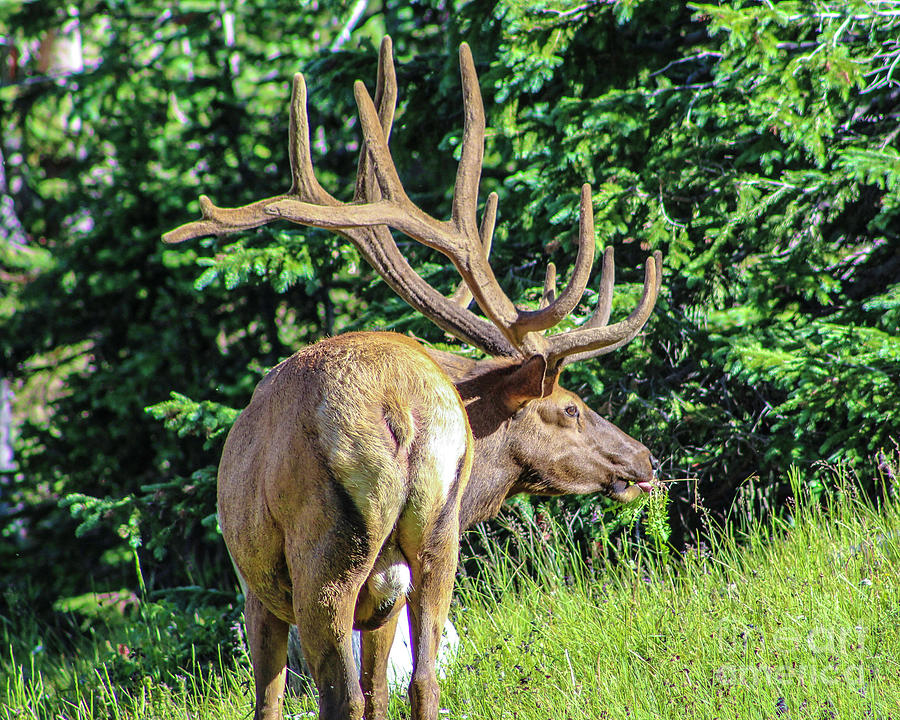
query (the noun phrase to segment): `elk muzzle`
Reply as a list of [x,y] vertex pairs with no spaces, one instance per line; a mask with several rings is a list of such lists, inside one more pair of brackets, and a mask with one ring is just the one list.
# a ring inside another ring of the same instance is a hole
[[601,467],[600,473],[604,487],[599,488],[601,493],[614,500],[624,503],[631,502],[643,493],[649,493],[652,489],[660,463],[643,444],[625,433],[613,424],[593,412],[589,411],[593,416],[595,452],[601,456],[598,462]]

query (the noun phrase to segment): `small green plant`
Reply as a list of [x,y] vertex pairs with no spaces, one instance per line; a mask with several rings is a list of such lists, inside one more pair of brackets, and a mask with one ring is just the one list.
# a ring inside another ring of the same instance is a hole
[[670,503],[669,490],[665,483],[659,482],[654,485],[652,492],[638,496],[635,500],[625,505],[613,508],[612,513],[614,519],[607,531],[620,528],[631,529],[640,521],[646,531],[647,536],[652,540],[654,548],[658,553],[668,554],[668,541],[671,535],[671,530],[668,509]]

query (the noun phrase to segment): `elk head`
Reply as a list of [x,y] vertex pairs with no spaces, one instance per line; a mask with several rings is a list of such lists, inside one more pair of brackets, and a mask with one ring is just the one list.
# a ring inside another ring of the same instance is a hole
[[[318,183],[312,167],[304,78],[294,76],[288,131],[292,184],[288,192],[233,209],[216,207],[205,195],[199,199],[203,218],[167,233],[163,240],[172,243],[210,234],[220,235],[257,227],[278,219],[332,230],[348,239],[398,295],[448,333],[492,356],[480,362],[437,350],[426,351],[459,392],[471,430],[472,473],[469,483],[461,482],[454,518],[462,528],[496,513],[505,498],[520,492],[551,494],[599,492],[624,502],[649,489],[656,464],[648,449],[596,414],[576,395],[558,385],[560,372],[566,364],[603,355],[628,343],[646,323],[659,293],[662,267],[659,251],[646,261],[642,298],[627,318],[609,325],[613,284],[613,253],[605,250],[597,308],[585,323],[567,332],[546,334],[577,307],[584,293],[595,257],[591,187],[582,186],[577,256],[569,283],[557,294],[555,267],[548,265],[541,304],[534,311],[517,307],[502,290],[488,260],[497,211],[497,194],[489,194],[479,223],[478,194],[484,146],[485,116],[471,52],[465,43],[460,48],[464,114],[464,130],[450,219],[443,221],[426,214],[408,198],[387,147],[398,93],[389,38],[382,42],[374,103],[361,81],[354,86],[363,138],[354,197],[348,204],[333,197]],[[398,249],[391,228],[447,256],[463,280],[451,297],[442,295],[413,270]],[[383,639],[363,640],[363,681],[367,718],[383,717],[386,705],[382,660]],[[273,669],[279,659],[257,648],[257,714],[265,714],[271,694],[278,691]],[[250,555],[269,558],[270,566],[258,571],[259,578],[276,576],[285,551],[301,528],[286,528],[281,535],[262,523],[274,535],[269,549],[254,548]],[[411,690],[414,718],[437,717],[436,686],[415,670]],[[260,385],[252,403],[259,405],[275,383],[283,384],[271,394],[283,400],[306,392],[286,369],[279,378],[274,370]],[[241,415],[241,439],[225,445],[247,447],[256,438],[285,437],[290,444],[290,430],[253,425]],[[275,626],[251,629],[276,610],[250,582],[254,623],[248,615],[248,635],[261,637]],[[372,344],[406,357],[409,345],[371,334]],[[260,482],[273,472],[264,459],[244,470]],[[373,601],[365,583],[357,599],[357,610]],[[305,472],[313,475],[327,461],[310,457]],[[391,560],[386,544],[371,572]],[[286,447],[271,447],[272,458],[291,456]],[[433,668],[433,658],[417,657],[416,667]],[[324,356],[340,343],[325,342],[316,353]],[[385,614],[387,619],[403,601],[395,598]],[[388,435],[397,440],[390,418],[385,416]],[[361,347],[366,342],[358,336],[344,344]],[[230,466],[219,479],[234,482]],[[321,696],[330,687],[316,678]],[[473,298],[483,316],[468,309]],[[452,554],[455,567],[456,545],[440,552]],[[432,559],[438,556],[434,548],[423,548]],[[438,604],[447,608],[449,589]],[[255,419],[268,414],[254,407]],[[413,566],[408,550],[399,553]],[[410,604],[410,615],[424,611]],[[318,436],[334,435],[319,427]],[[244,531],[242,543],[255,533]],[[269,412],[268,417],[284,417],[283,413]],[[304,518],[300,525],[320,522]],[[386,432],[380,424],[371,433]],[[369,618],[368,631],[378,625]],[[369,532],[364,521],[359,532]]]

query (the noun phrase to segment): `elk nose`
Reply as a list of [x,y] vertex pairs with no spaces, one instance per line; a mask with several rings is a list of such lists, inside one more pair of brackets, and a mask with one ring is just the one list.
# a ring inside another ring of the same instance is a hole
[[654,477],[657,475],[660,468],[661,463],[656,457],[651,454],[649,458]]

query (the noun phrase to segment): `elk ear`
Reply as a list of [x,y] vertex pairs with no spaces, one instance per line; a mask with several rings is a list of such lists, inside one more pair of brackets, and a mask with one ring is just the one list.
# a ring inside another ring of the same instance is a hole
[[509,412],[515,412],[527,401],[547,396],[554,388],[558,372],[548,370],[547,360],[542,355],[532,355],[514,370],[505,378],[501,394],[502,401]]

